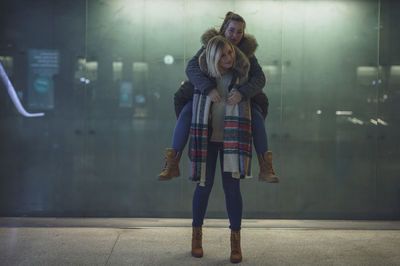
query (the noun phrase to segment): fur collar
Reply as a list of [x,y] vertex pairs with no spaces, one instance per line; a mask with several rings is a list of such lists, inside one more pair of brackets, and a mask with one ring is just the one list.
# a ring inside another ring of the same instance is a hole
[[[253,56],[258,46],[258,44],[254,36],[253,36],[249,34],[245,34],[242,39],[240,43],[238,44],[238,48],[248,57],[249,57]],[[215,36],[218,35],[218,31],[214,28],[211,28],[206,31],[201,37],[201,41],[203,46],[205,47],[210,39]]]
[[[234,64],[233,69],[238,75],[240,79],[245,80],[247,79],[247,76],[250,68],[250,64],[247,56],[239,49],[235,46],[234,46],[236,57],[236,59]],[[199,65],[201,70],[208,75],[209,75],[206,61],[206,55],[205,57],[206,50],[204,50],[199,57]]]

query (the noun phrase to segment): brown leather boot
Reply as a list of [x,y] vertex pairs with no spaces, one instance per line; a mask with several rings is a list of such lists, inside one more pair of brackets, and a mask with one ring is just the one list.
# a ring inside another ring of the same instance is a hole
[[242,255],[240,243],[240,231],[235,231],[231,230],[231,250],[230,261],[233,263],[238,263],[242,261]]
[[202,228],[201,226],[199,227],[193,227],[192,234],[192,248],[191,253],[193,257],[195,257],[199,258],[203,256],[202,241]]
[[260,170],[259,177],[259,181],[265,181],[269,183],[279,183],[279,179],[278,176],[276,176],[272,167],[272,161],[273,153],[271,152],[265,152],[265,154],[257,154]]
[[159,180],[163,181],[173,179],[171,178],[176,177],[180,176],[179,166],[179,162],[182,154],[182,152],[178,152],[178,154],[174,149],[168,148],[166,149],[165,166],[163,170],[158,176],[158,180]]

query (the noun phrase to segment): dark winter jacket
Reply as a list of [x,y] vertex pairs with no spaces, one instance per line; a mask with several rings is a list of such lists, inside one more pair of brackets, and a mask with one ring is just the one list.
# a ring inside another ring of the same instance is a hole
[[[254,54],[255,51],[258,45],[254,37],[246,33],[237,47],[247,56],[250,63],[250,68],[248,76],[248,82],[238,88],[244,98],[251,98],[252,104],[254,104],[260,109],[265,119],[268,109],[268,99],[262,91],[266,81],[264,74]],[[219,33],[214,29],[209,29],[202,35],[201,39],[203,46],[189,62],[186,69],[186,73],[189,79],[196,87],[199,90],[204,94],[208,94],[212,89],[216,88],[216,84],[215,79],[209,77],[199,68],[199,56],[204,51],[205,47],[210,39]],[[174,100],[175,104],[175,109],[177,116],[178,116],[184,105],[191,99],[189,95],[193,95],[193,91],[194,85],[190,86],[190,82],[186,81],[175,94]]]
[[188,102],[193,100],[194,89],[194,85],[189,81],[183,81],[181,84],[180,88],[178,90],[174,95],[174,100],[175,112],[178,119],[180,113],[186,104]]

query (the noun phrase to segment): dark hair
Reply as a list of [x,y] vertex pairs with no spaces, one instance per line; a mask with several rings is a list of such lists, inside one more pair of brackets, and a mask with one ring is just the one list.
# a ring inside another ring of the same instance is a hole
[[243,17],[238,14],[234,13],[230,11],[225,15],[225,16],[224,20],[220,28],[219,33],[219,34],[224,35],[225,32],[231,20],[244,23],[244,27],[245,29],[246,23]]

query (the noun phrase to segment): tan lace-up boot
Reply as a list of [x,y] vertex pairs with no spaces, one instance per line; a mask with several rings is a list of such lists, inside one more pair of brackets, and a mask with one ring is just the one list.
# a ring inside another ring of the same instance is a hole
[[178,152],[178,154],[174,149],[168,148],[166,149],[165,166],[163,170],[158,176],[158,180],[159,180],[163,181],[173,179],[171,178],[176,177],[180,176],[179,166],[179,162],[182,154],[182,152]]
[[202,228],[201,226],[199,227],[193,227],[192,234],[192,249],[191,253],[193,257],[195,257],[199,258],[203,256],[202,241]]
[[240,231],[235,231],[231,230],[231,250],[230,261],[233,263],[238,263],[242,261],[242,255],[240,243]]
[[265,152],[265,154],[257,154],[260,170],[259,177],[259,181],[265,181],[269,183],[279,183],[279,178],[275,174],[272,165],[272,161],[273,153],[271,152]]

